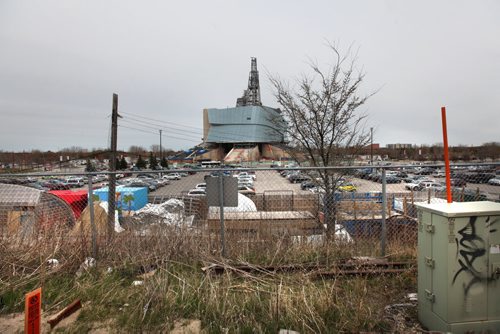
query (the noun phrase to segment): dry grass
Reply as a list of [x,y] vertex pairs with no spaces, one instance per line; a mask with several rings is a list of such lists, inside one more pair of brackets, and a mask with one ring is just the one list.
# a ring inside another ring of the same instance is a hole
[[[239,240],[235,237],[228,237],[228,259],[222,260],[219,255],[217,238],[196,230],[177,228],[156,228],[143,237],[131,232],[120,233],[107,243],[104,236],[99,241],[99,255],[96,267],[85,270],[79,278],[75,275],[84,259],[90,255],[90,244],[78,238],[69,238],[64,230],[51,231],[35,242],[21,244],[14,238],[0,239],[0,314],[23,311],[23,294],[38,286],[43,286],[43,308],[45,313],[52,313],[79,297],[85,307],[70,331],[87,332],[95,323],[108,323],[118,331],[168,331],[178,319],[201,319],[202,327],[208,332],[276,332],[281,328],[293,329],[302,333],[331,332],[390,331],[395,328],[393,323],[384,317],[384,306],[403,301],[405,293],[416,291],[415,273],[410,273],[393,276],[342,278],[331,280],[316,280],[308,272],[254,274],[227,272],[219,276],[206,274],[199,269],[209,263],[222,263],[228,266],[243,263],[256,265],[313,264],[328,266],[336,261],[357,255],[377,256],[378,243],[367,241],[351,245],[341,245],[331,242],[319,246],[293,243],[288,237],[278,237],[267,240]],[[387,250],[392,259],[415,260],[416,250],[414,246],[390,244]],[[53,269],[46,263],[49,258],[57,258],[61,264]],[[144,280],[144,285],[132,286],[134,280]],[[155,270],[145,278],[139,275]]]

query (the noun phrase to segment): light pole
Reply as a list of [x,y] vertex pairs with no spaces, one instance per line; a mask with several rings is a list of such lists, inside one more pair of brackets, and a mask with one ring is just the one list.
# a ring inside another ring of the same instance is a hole
[[374,166],[373,165],[373,127],[370,127],[370,165]]
[[159,132],[160,138],[160,160],[161,162],[163,158],[162,145],[162,131],[160,128]]

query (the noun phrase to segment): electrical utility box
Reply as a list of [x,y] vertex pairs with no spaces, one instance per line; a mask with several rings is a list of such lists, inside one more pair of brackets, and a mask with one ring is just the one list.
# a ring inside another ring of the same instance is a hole
[[421,323],[430,330],[455,333],[473,332],[478,333],[500,333],[500,203],[482,202],[418,204],[418,316]]

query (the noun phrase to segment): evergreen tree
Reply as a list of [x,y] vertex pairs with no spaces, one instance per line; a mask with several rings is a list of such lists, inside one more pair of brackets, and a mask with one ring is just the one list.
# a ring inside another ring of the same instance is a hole
[[140,169],[146,168],[146,161],[143,160],[140,154],[135,164],[136,167]]
[[163,157],[160,163],[161,166],[168,169],[169,165],[168,167],[168,162],[166,158],[164,157]]
[[153,170],[154,169],[158,166],[158,162],[157,161],[156,156],[153,155],[153,152],[150,152],[149,161],[149,169]]
[[90,159],[87,159],[86,164],[85,172],[95,172],[96,170],[95,166],[91,163]]
[[126,170],[128,167],[128,165],[124,157],[122,155],[122,157],[119,163],[119,169],[122,170]]

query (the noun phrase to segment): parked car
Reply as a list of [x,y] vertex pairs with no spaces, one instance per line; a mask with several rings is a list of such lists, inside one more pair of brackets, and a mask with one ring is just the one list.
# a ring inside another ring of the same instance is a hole
[[303,174],[295,174],[297,175],[292,175],[288,178],[291,183],[301,183],[305,181],[309,181],[311,180],[310,176]]
[[500,186],[500,177],[494,177],[496,178],[491,178],[488,182],[489,186],[490,185]]
[[301,183],[301,189],[304,190],[308,190],[317,186],[317,184],[311,181],[305,181]]
[[251,176],[247,175],[241,175],[243,176],[238,176],[238,183],[242,183],[246,184],[253,185],[254,180]]
[[83,187],[85,184],[85,182],[83,178],[71,177],[66,180],[66,184],[70,187],[72,188],[76,188]]
[[454,187],[464,187],[468,184],[467,183],[465,180],[457,178],[452,178],[451,180],[450,178],[451,186]]
[[480,201],[484,201],[488,200],[487,196],[484,194],[479,192],[464,188],[453,188],[452,191],[452,200],[455,202],[463,202]]
[[401,178],[398,177],[394,175],[389,175],[387,176],[386,177],[386,183],[388,184],[392,184],[401,183]]
[[416,175],[430,175],[434,173],[434,168],[430,167],[425,167],[415,172]]
[[341,185],[337,188],[342,192],[354,192],[356,191],[356,187],[353,184],[349,183],[345,183]]
[[145,187],[152,191],[156,190],[158,188],[154,185],[143,181],[134,181],[127,184],[128,187]]
[[206,196],[206,192],[205,189],[199,188],[195,188],[190,190],[189,189],[188,196],[198,197],[205,196]]
[[243,176],[247,176],[251,177],[254,181],[256,181],[256,177],[255,172],[250,172],[244,171],[237,174],[238,177]]
[[182,176],[178,173],[169,173],[165,175],[164,174],[163,179],[172,180],[180,180]]
[[153,179],[157,177],[153,174],[139,174],[135,177],[141,179]]
[[36,189],[43,191],[47,191],[50,189],[48,188],[43,186],[41,183],[37,182],[31,182],[33,183],[29,183],[25,184],[25,186]]
[[206,183],[198,183],[195,187],[195,189],[201,189],[205,190],[206,188]]
[[371,168],[367,168],[359,170],[358,169],[355,173],[355,176],[362,179],[367,179],[369,175],[373,172],[373,169]]
[[70,186],[62,181],[60,180],[54,179],[41,183],[42,187],[48,188],[50,190],[70,190]]
[[249,186],[242,185],[238,185],[238,192],[242,194],[255,194],[255,189]]

